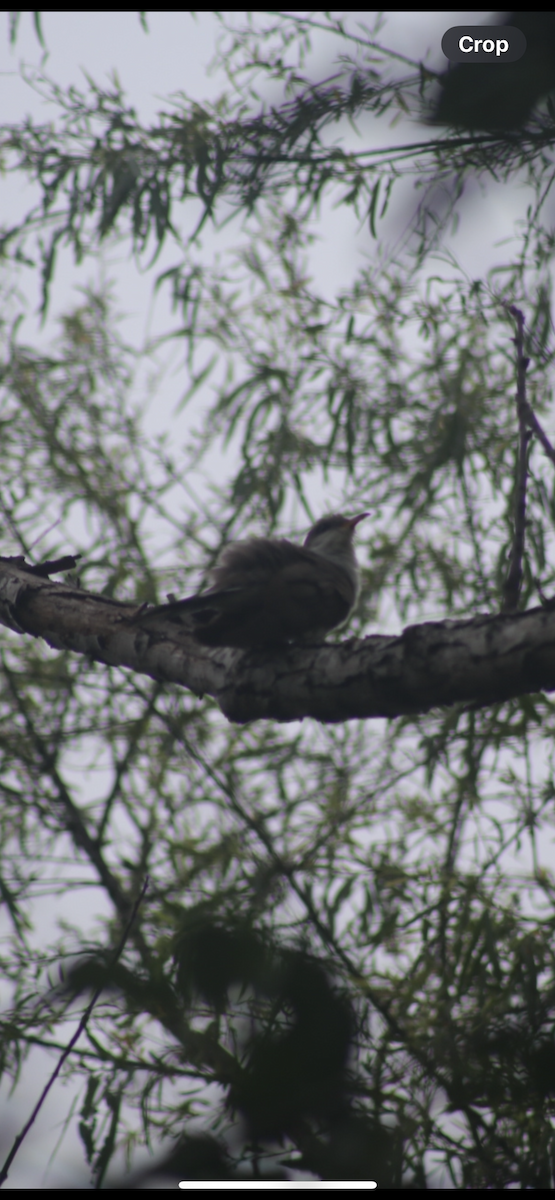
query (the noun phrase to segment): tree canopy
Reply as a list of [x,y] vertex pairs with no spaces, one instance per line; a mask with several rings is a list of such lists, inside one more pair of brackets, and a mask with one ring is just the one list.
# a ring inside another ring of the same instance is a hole
[[[399,635],[404,625],[495,618],[515,622],[553,588],[555,489],[551,444],[553,107],[546,94],[515,129],[480,131],[437,125],[438,72],[395,51],[395,14],[375,29],[334,14],[226,13],[217,60],[228,76],[228,91],[212,105],[173,95],[153,125],[142,125],[118,84],[64,90],[45,77],[35,81],[54,103],[53,119],[4,126],[3,167],[33,183],[38,200],[2,236],[1,513],[4,557],[34,564],[80,554],[65,583],[114,605],[138,605],[192,592],[226,541],[256,533],[299,533],[326,507],[373,512],[367,533],[361,526],[362,592],[346,635]],[[522,644],[528,682],[492,699],[483,693],[383,720],[228,722],[212,698],[108,662],[78,630],[68,651],[53,616],[47,641],[20,631],[16,608],[5,599],[0,685],[2,969],[11,990],[1,1020],[1,1069],[17,1079],[38,1045],[56,1062],[93,997],[81,1035],[64,1059],[62,1073],[78,1090],[79,1132],[96,1187],[121,1183],[122,1147],[132,1166],[140,1143],[164,1155],[164,1171],[182,1179],[374,1179],[381,1187],[552,1187],[555,1060],[553,699],[535,688],[531,645]],[[123,246],[171,296],[175,318],[164,342],[182,353],[183,389],[175,425],[192,412],[183,446],[171,428],[147,439],[137,377],[153,348],[132,349],[120,335],[111,293],[90,287],[54,331],[48,322],[58,251],[91,262],[103,244]],[[452,223],[474,178],[529,189],[527,217],[483,278],[470,277],[453,256]],[[376,257],[361,260],[350,286],[330,297],[314,283],[310,266],[330,235],[319,223],[320,206],[333,204],[367,226]],[[23,339],[21,279],[39,277],[47,345]],[[310,77],[311,37],[328,33],[331,66],[324,79]],[[547,601],[534,662],[551,660],[553,618]],[[412,214],[400,232],[388,212],[398,195]],[[209,259],[203,239],[208,230],[222,253]],[[176,261],[159,269],[158,256],[168,242]],[[38,914],[48,898],[51,917],[46,938]],[[263,100],[270,82],[279,101]]]

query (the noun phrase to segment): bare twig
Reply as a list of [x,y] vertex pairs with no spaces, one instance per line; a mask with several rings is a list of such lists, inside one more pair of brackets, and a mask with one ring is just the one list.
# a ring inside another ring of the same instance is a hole
[[540,581],[536,576],[534,582],[539,595],[542,607],[547,611],[555,611],[555,597],[548,598],[544,593],[541,586]]
[[524,401],[524,410],[526,421],[531,431],[537,436],[547,455],[555,465],[555,449],[552,445],[535,415],[528,401]]
[[502,612],[516,611],[522,578],[522,564],[524,553],[526,505],[527,461],[528,446],[530,435],[527,428],[526,371],[530,361],[524,355],[524,315],[517,307],[511,306],[508,311],[515,318],[517,330],[514,340],[516,348],[517,380],[516,402],[519,437],[515,490],[514,525],[509,567],[503,591]]
[[[63,1065],[86,1027],[92,1012],[105,986],[105,981],[97,988],[82,1016],[77,1029],[60,1056],[59,1060],[38,1101],[29,1119],[20,1134],[18,1134],[8,1155],[0,1171],[0,1187],[4,1183],[8,1176],[9,1169],[20,1147],[33,1124],[49,1092],[60,1072]],[[112,957],[111,966],[115,964],[119,958],[124,948],[137,913],[148,888],[149,880],[148,875],[134,905],[119,943]]]
[[76,846],[81,848],[95,868],[120,917],[125,918],[129,908],[129,901],[117,877],[108,865],[102,854],[98,839],[91,836],[83,819],[79,809],[73,802],[70,794],[57,768],[56,757],[50,750],[45,740],[36,727],[24,698],[17,689],[15,676],[11,673],[2,655],[0,662],[16,707],[25,722],[26,728],[44,772],[51,780],[56,790],[56,799],[64,816],[64,828],[71,836]]

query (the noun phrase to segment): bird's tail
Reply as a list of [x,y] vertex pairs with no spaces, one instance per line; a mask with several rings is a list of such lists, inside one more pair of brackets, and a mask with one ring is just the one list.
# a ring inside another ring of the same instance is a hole
[[154,618],[165,617],[178,617],[182,614],[186,616],[204,612],[208,610],[224,611],[234,606],[234,601],[242,588],[231,588],[218,590],[217,594],[205,593],[169,603],[148,608],[143,611],[139,610],[130,620],[131,623],[143,623]]

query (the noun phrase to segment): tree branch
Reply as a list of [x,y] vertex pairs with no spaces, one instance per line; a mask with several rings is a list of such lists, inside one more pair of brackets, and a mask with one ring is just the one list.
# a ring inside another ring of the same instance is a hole
[[522,579],[522,563],[524,554],[525,534],[527,466],[528,445],[530,436],[527,427],[526,371],[530,361],[524,356],[524,315],[517,307],[511,306],[509,311],[516,321],[517,331],[515,338],[517,373],[516,402],[519,436],[515,491],[514,523],[513,540],[510,556],[510,564],[503,591],[502,612],[516,611]]
[[529,402],[525,399],[524,406],[524,412],[527,424],[532,432],[536,434],[548,457],[555,465],[555,450],[534,413]]
[[387,717],[426,712],[435,707],[470,702],[480,706],[500,702],[524,693],[555,689],[555,613],[542,608],[498,616],[479,615],[470,620],[431,622],[406,628],[400,636],[377,636],[316,645],[288,645],[279,650],[246,651],[229,648],[208,649],[199,645],[188,630],[167,615],[149,619],[147,631],[136,622],[137,607],[42,578],[0,561],[0,621],[16,632],[41,637],[53,648],[72,651],[109,665],[126,667],[160,681],[176,683],[198,695],[210,694],[228,718],[241,724],[256,719],[298,720],[308,715],[323,722],[340,722],[354,718]]

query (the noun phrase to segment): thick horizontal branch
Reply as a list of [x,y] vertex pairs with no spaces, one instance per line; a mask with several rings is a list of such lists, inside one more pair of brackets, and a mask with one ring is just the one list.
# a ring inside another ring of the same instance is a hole
[[199,645],[188,631],[168,615],[150,618],[145,628],[128,620],[137,614],[137,607],[27,573],[24,569],[0,560],[0,622],[17,632],[43,638],[52,648],[70,650],[109,665],[126,667],[160,681],[176,683],[199,695],[210,694],[230,720],[242,723],[261,718],[289,721],[309,716],[325,722],[338,722],[352,718],[394,717],[461,702],[484,704],[502,701],[526,693],[555,689],[555,612],[545,608],[495,616],[479,615],[471,619],[428,623],[406,628],[400,636],[373,636],[331,644],[287,646],[280,650],[245,651],[229,648],[208,649]]

